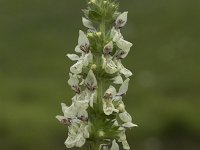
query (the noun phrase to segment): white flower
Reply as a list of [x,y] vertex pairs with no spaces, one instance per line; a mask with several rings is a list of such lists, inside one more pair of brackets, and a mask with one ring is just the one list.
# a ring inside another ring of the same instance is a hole
[[119,111],[121,113],[125,111],[125,106],[122,100],[122,98],[120,99],[115,99],[115,100],[117,103],[117,108]]
[[130,150],[130,147],[127,141],[128,140],[123,140],[125,141],[122,141],[123,148],[126,150]]
[[130,147],[126,139],[125,128],[122,127],[118,130],[122,130],[121,131],[118,136],[119,136],[119,142],[121,142],[123,146],[123,149],[128,150],[130,150]]
[[86,121],[88,119],[88,115],[87,111],[86,111],[89,106],[89,100],[87,96],[87,93],[85,91],[81,92],[82,93],[76,95],[72,98],[73,104],[76,109],[76,117],[81,120],[84,121]]
[[117,46],[120,50],[117,51],[114,56],[116,57],[114,58],[121,59],[125,58],[128,54],[130,50],[130,48],[131,48],[133,44],[123,39],[123,37],[120,32],[115,30],[114,28],[111,32],[111,38],[113,38],[113,40],[116,44]]
[[105,114],[107,115],[111,115],[112,114],[114,109],[114,105],[113,105],[111,100],[102,100],[103,104],[103,109]]
[[122,39],[120,39],[117,41],[116,42],[117,45],[120,50],[117,51],[114,56],[115,56],[116,59],[123,59],[127,56],[130,51],[130,47],[131,48],[133,44],[121,38]]
[[75,107],[74,108],[74,104],[72,104],[72,105],[68,107],[63,103],[61,103],[62,109],[65,117],[70,118],[71,119],[76,117],[77,111]]
[[77,111],[77,116],[81,117],[82,116],[88,117],[88,115],[86,109],[88,108],[89,104],[88,105],[88,100],[78,100],[74,102],[74,106],[76,107]]
[[112,41],[110,42],[106,45],[105,46],[103,50],[104,55],[108,55],[112,52],[113,48],[113,42]]
[[121,96],[125,94],[126,94],[126,93],[128,90],[129,83],[130,79],[128,77],[123,83],[121,86],[117,95]]
[[57,115],[56,118],[57,120],[58,118],[59,122],[65,125],[70,125],[71,124],[71,120],[68,118],[63,116]]
[[87,37],[84,32],[80,30],[79,33],[78,44],[75,49],[76,52],[81,53],[89,53],[90,50],[89,45],[89,41]]
[[113,79],[113,83],[116,84],[122,84],[123,82],[123,80],[121,76],[119,75],[111,79],[112,81]]
[[115,108],[112,102],[113,102],[113,98],[116,94],[116,89],[112,86],[111,85],[107,91],[106,91],[104,95],[104,99],[102,100],[103,104],[103,108],[104,112],[106,115],[110,115],[114,112],[118,112],[117,108],[116,110]]
[[93,91],[97,88],[97,81],[95,76],[92,70],[90,70],[85,80],[85,84],[88,90]]
[[76,139],[76,145],[74,146],[78,147],[81,147],[85,144],[86,140],[81,133],[79,134],[78,135]]
[[69,74],[70,78],[68,81],[68,83],[75,92],[79,94],[80,92],[79,81],[77,75],[72,75],[71,73]]
[[125,26],[126,22],[127,24],[127,16],[128,12],[123,12],[125,13],[120,14],[117,18],[115,22],[115,26],[117,29],[122,27]]
[[[91,52],[90,52],[86,54],[82,54],[81,58],[80,56],[79,58],[77,62],[77,63],[74,64],[74,65],[70,67],[70,71],[75,74],[79,74],[82,73],[82,70],[84,66],[88,66],[88,64],[93,62],[93,56]],[[68,58],[74,59],[76,59],[74,58],[78,56],[76,56],[71,54],[66,56],[70,57]]]
[[116,91],[115,87],[111,86],[106,90],[106,91],[104,95],[104,98],[109,99],[114,99],[112,98],[116,95]]
[[74,54],[67,54],[68,58],[73,61],[78,61],[80,58],[78,55]]
[[74,106],[74,104],[73,104],[70,106],[69,107],[67,106],[63,103],[61,103],[62,109],[64,116],[59,116],[59,115],[55,117],[59,120],[59,121],[65,125],[70,125],[74,122],[76,122],[75,119],[76,121],[77,112],[76,108]]
[[77,124],[76,123],[72,124],[72,125],[68,127],[69,131],[67,141],[66,139],[65,144],[67,148],[78,147],[82,147],[85,143],[86,140],[82,131],[86,126],[85,124]]
[[74,64],[74,65],[70,67],[70,71],[75,74],[80,74],[82,71],[83,65],[82,61],[78,61],[78,62]]
[[116,42],[120,40],[121,39],[123,39],[123,37],[121,33],[115,29],[113,28],[111,31],[111,35],[110,35],[112,39],[113,37],[113,42]]
[[94,92],[90,95],[88,95],[89,103],[89,104],[92,108],[95,102],[96,104],[97,98],[97,92],[96,91]]
[[92,22],[87,19],[84,17],[82,17],[82,21],[84,26],[90,29],[95,29]]
[[129,113],[125,111],[125,112],[119,114],[119,118],[124,122],[127,123],[128,122],[132,122],[132,118],[130,114]]
[[76,142],[74,138],[75,137],[68,136],[67,141],[66,139],[65,144],[67,148],[71,148],[75,146],[75,142]]
[[119,131],[121,131],[118,136],[119,136],[119,142],[126,141],[126,139],[125,128],[121,127],[120,126]]
[[83,121],[87,120],[88,116],[88,114],[86,110],[88,107],[88,102],[85,100],[76,100],[76,101],[72,103],[72,105],[68,107],[69,106],[67,106],[63,103],[61,104],[64,115],[65,116],[56,116],[57,119],[62,123],[68,125],[74,122],[77,122],[79,120]]
[[83,66],[88,66],[88,64],[93,62],[93,56],[91,52],[88,53],[84,55],[80,58],[82,60]]
[[133,75],[131,71],[124,67],[121,69],[120,70],[121,75],[122,74],[127,78],[128,78]]
[[83,124],[81,124],[80,128],[80,132],[83,133],[83,137],[85,138],[89,138],[90,134],[89,136],[89,127],[90,129],[89,125]]
[[111,149],[109,150],[119,150],[119,146],[116,142],[116,140],[113,140]]
[[102,62],[103,60],[102,68],[106,70],[104,71],[109,74],[113,74],[117,72],[118,70],[118,69],[113,60],[111,59],[106,59],[102,54]]
[[120,38],[116,43],[118,47],[119,48],[126,51],[129,51],[133,44],[127,41],[122,38]]
[[[118,32],[114,27],[111,29],[110,36],[112,38],[112,40],[117,32]],[[114,41],[115,40],[113,40],[113,41]]]
[[137,127],[137,125],[130,122],[125,122],[127,123],[122,124],[122,127],[127,128]]

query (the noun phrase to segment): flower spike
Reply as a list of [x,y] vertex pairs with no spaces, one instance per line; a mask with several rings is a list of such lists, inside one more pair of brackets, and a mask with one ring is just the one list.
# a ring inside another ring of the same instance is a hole
[[126,109],[123,98],[127,93],[131,77],[133,73],[123,65],[123,62],[131,51],[132,43],[124,39],[120,29],[126,25],[128,12],[119,13],[118,8],[119,4],[114,0],[88,0],[88,8],[83,11],[85,16],[82,19],[83,26],[86,26],[86,32],[79,30],[78,44],[75,48],[75,54],[70,53],[66,56],[75,63],[70,68],[69,78],[68,83],[75,95],[72,97],[70,107],[63,103],[61,104],[63,115],[56,116],[56,119],[62,124],[68,127],[68,136],[64,144],[65,144],[67,148],[74,148],[74,147],[93,150],[119,150],[122,145],[124,150],[130,150],[130,147],[126,138],[126,130],[138,126],[132,122],[133,120],[131,116]]

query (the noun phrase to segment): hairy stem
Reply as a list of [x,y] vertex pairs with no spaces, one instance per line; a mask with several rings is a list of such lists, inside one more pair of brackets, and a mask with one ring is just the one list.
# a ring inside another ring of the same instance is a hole
[[[105,81],[101,77],[97,76],[98,85],[97,94],[98,95],[97,102],[99,110],[103,109],[101,108],[102,106],[102,101],[104,93],[103,94],[104,90],[103,92],[104,87],[103,86]],[[103,20],[99,27],[99,29],[103,36],[103,41],[102,45],[103,43],[102,47],[104,46],[105,42],[106,29],[104,21]],[[90,149],[93,150],[99,150],[100,145],[95,141],[90,144]],[[100,65],[101,67],[101,55],[98,55],[97,58],[96,62],[97,64],[95,65],[99,66]],[[100,110],[99,112],[101,112]]]
[[99,145],[96,143],[92,143],[90,149],[91,150],[99,150]]

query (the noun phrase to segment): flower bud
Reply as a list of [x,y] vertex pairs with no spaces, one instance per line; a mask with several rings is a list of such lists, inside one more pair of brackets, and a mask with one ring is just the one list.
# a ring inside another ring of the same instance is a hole
[[89,3],[89,4],[92,3],[96,3],[96,0],[90,0]]
[[105,132],[101,130],[98,131],[98,136],[100,137],[104,137],[105,136]]
[[107,1],[103,1],[104,5],[105,4],[109,3]]
[[96,64],[92,64],[91,66],[91,70],[95,70],[97,67],[97,65]]
[[102,33],[100,32],[98,32],[96,33],[98,37],[101,37]]

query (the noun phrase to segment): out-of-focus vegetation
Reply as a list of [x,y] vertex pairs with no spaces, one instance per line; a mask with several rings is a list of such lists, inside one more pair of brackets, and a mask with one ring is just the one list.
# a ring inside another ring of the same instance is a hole
[[[129,10],[129,18],[128,25],[122,31],[126,38],[134,42],[134,47],[124,63],[135,72],[130,89],[124,101],[139,127],[130,131],[128,137],[133,149],[140,150],[199,150],[200,144],[200,92],[200,44],[200,33],[199,29],[200,23],[200,0],[122,0],[120,10]],[[66,137],[66,129],[58,123],[54,116],[61,113],[59,104],[62,102],[70,103],[70,99],[73,94],[67,83],[69,67],[72,63],[64,57],[66,53],[72,53],[77,42],[78,32],[79,28],[85,30],[81,24],[81,18],[82,14],[81,9],[86,7],[84,0],[13,0],[0,0],[0,150],[62,150],[66,149],[63,144]]]

